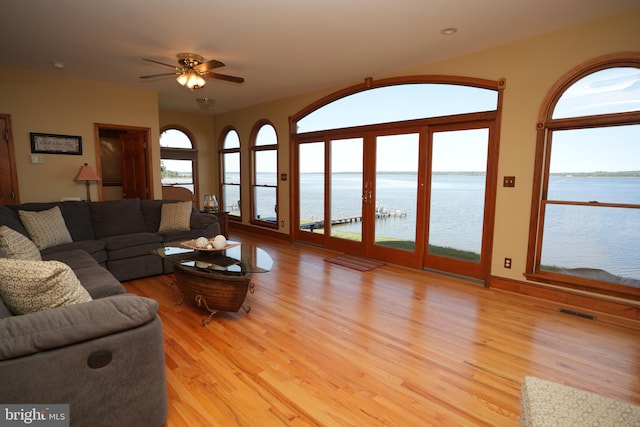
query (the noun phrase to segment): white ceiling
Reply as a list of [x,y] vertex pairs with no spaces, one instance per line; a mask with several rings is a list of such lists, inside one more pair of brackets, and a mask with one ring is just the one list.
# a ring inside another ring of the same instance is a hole
[[[361,82],[367,77],[379,78],[407,68],[528,37],[639,7],[639,0],[267,0],[13,0],[0,6],[0,63],[7,65],[158,90],[160,108],[202,112],[194,100],[199,96],[218,100],[211,113],[228,111],[329,87],[350,85]],[[178,86],[174,79],[140,80],[138,76],[172,71],[162,66],[144,62],[143,58],[174,64],[178,52],[194,52],[226,63],[217,72],[244,77],[246,81],[242,85],[211,79],[201,90],[190,92]],[[459,31],[451,36],[442,36],[440,30],[455,26]],[[52,62],[64,63],[64,69],[53,69]]]

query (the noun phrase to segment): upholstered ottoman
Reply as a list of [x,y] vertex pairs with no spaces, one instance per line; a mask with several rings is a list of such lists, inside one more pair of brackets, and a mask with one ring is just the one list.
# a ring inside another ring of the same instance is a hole
[[521,410],[520,423],[521,427],[555,426],[560,427],[568,426],[583,427],[600,426],[623,427],[640,427],[640,407],[624,402],[601,396],[596,394],[549,381],[533,377],[525,377],[521,390],[520,397]]

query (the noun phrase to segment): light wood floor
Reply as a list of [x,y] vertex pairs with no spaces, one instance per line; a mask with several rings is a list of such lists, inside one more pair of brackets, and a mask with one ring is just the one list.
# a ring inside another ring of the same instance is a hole
[[[334,252],[299,244],[260,239],[260,245],[269,252],[276,263],[271,273],[253,275],[257,291],[246,298],[252,312],[218,313],[207,328],[200,326],[205,313],[190,305],[174,306],[178,294],[169,287],[173,275],[160,276],[124,283],[129,291],[157,299],[164,326],[169,403],[168,426],[429,426],[517,426],[519,415],[519,388],[525,375],[538,376],[640,405],[640,326],[628,322],[618,325],[600,320],[593,321],[559,313],[553,304],[489,289],[446,276],[390,265],[363,273],[322,261]],[[236,240],[251,241],[251,235],[235,235]]]

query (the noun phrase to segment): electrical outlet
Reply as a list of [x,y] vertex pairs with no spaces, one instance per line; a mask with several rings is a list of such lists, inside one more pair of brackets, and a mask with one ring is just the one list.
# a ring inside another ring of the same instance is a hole
[[504,268],[509,269],[511,269],[512,261],[512,259],[510,258],[505,258],[504,261]]
[[506,187],[515,187],[515,176],[504,176],[503,181],[503,186]]

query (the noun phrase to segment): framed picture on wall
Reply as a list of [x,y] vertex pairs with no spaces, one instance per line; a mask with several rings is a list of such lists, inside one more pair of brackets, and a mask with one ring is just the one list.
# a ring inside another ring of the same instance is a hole
[[60,135],[52,134],[34,133],[30,133],[31,147],[31,152],[36,153],[59,154],[78,155],[82,155],[82,140],[81,136]]

